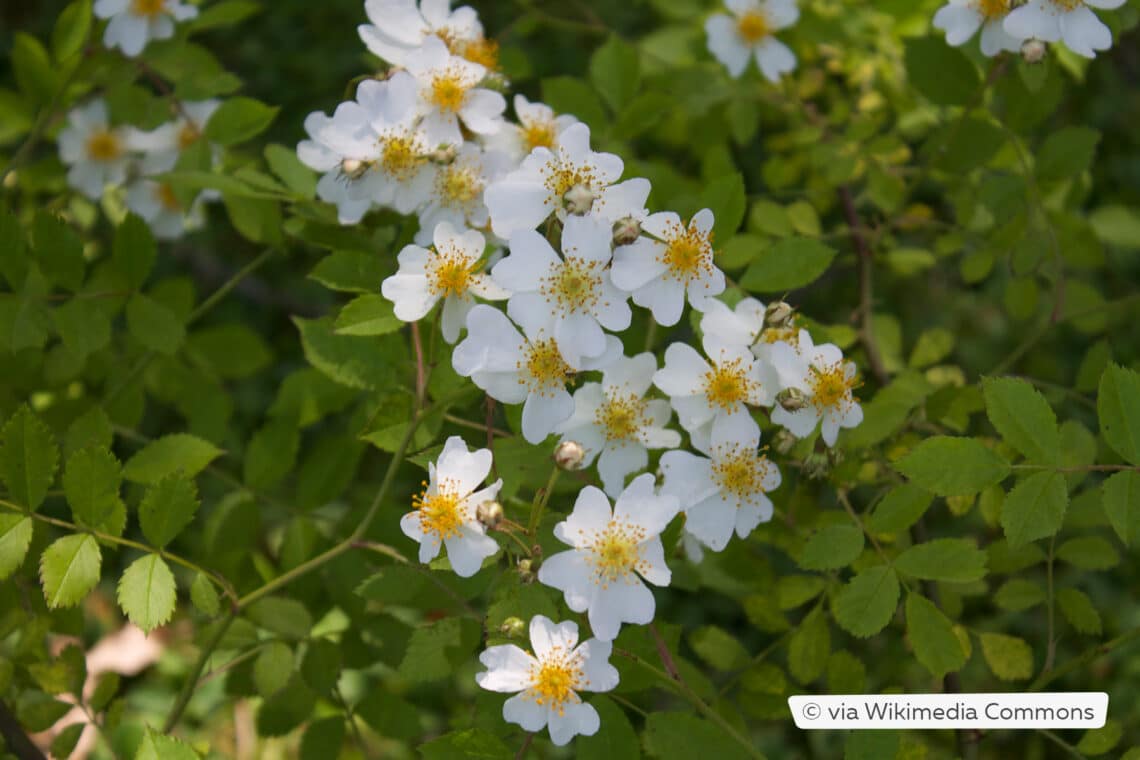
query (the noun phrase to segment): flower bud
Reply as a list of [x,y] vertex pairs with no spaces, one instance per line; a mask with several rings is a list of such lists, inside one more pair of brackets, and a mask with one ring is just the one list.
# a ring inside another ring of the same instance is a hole
[[1047,52],[1047,46],[1043,41],[1036,39],[1029,39],[1024,42],[1021,47],[1021,54],[1023,58],[1027,63],[1034,64],[1041,62],[1044,58]]
[[808,403],[808,398],[802,391],[796,388],[786,388],[777,394],[776,399],[780,406],[788,412],[795,412],[804,408]]
[[499,632],[503,635],[509,638],[521,638],[525,633],[527,629],[526,623],[521,618],[512,616],[504,620],[499,628]]
[[780,429],[774,437],[772,445],[775,451],[781,455],[787,455],[796,446],[798,439],[787,430]]
[[808,478],[814,480],[821,479],[827,476],[831,470],[831,465],[828,455],[823,452],[813,452],[804,461],[802,467],[803,474]]
[[587,214],[591,210],[593,203],[597,196],[589,187],[580,183],[575,185],[568,191],[564,194],[563,199],[567,211],[572,214],[581,216]]
[[528,559],[520,559],[517,564],[517,570],[519,574],[521,582],[526,584],[533,583],[536,578],[536,572],[532,560]]
[[572,471],[580,468],[585,459],[585,450],[579,443],[569,440],[564,440],[557,445],[554,454],[554,461],[559,468],[566,471]]
[[632,217],[626,217],[615,222],[613,226],[613,241],[615,245],[626,245],[634,243],[640,236],[642,229],[640,223]]
[[440,165],[447,165],[453,163],[457,156],[457,149],[455,145],[446,144],[440,146],[428,155],[429,160]]
[[368,162],[356,159],[349,159],[347,158],[342,161],[340,168],[342,175],[350,179],[359,179],[372,165]]
[[480,503],[477,507],[476,512],[476,516],[479,522],[489,529],[494,529],[504,520],[504,511],[502,505],[497,501],[492,500]]
[[768,305],[765,311],[765,327],[781,329],[791,325],[794,317],[794,309],[788,303],[781,301],[777,301]]

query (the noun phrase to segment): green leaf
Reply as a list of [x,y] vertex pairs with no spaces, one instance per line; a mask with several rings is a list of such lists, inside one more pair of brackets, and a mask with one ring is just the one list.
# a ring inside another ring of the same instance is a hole
[[481,625],[470,620],[452,617],[442,619],[413,631],[403,658],[399,666],[399,674],[410,682],[417,683],[440,680],[453,675],[455,667],[473,653],[481,638]]
[[262,10],[262,6],[254,0],[224,0],[212,4],[202,10],[197,17],[189,21],[186,26],[195,32],[222,27],[232,26],[237,24]]
[[[13,290],[22,289],[27,274],[28,264],[27,247],[20,219],[5,207],[0,207],[0,276],[4,277]],[[0,100],[0,106],[4,105]]]
[[827,620],[820,608],[816,608],[806,616],[792,635],[788,647],[788,657],[789,671],[796,680],[805,685],[817,679],[824,672],[831,649],[830,632]]
[[269,144],[264,151],[264,156],[269,167],[277,177],[283,181],[288,188],[302,198],[312,198],[316,192],[317,178],[315,172],[300,161],[296,151],[277,144]]
[[1096,536],[1083,536],[1070,539],[1061,544],[1057,549],[1056,556],[1064,562],[1084,570],[1105,570],[1113,567],[1120,563],[1120,557],[1113,545],[1103,538]]
[[394,315],[392,303],[382,296],[373,294],[366,294],[358,297],[346,305],[339,314],[334,325],[334,330],[337,335],[372,336],[384,335],[398,330],[404,324]]
[[29,548],[33,533],[34,524],[31,518],[17,514],[0,514],[0,580],[5,579],[13,573],[23,562]]
[[1023,479],[1008,494],[1001,508],[1001,524],[1010,546],[1016,547],[1038,539],[1054,535],[1061,528],[1069,499],[1064,475],[1054,472],[1040,472]]
[[64,492],[77,523],[91,529],[104,531],[108,525],[114,525],[123,520],[115,518],[125,509],[119,494],[122,479],[119,461],[106,448],[86,448],[74,453],[68,460],[63,477]]
[[287,416],[271,420],[254,434],[246,450],[243,462],[243,481],[253,489],[262,490],[270,489],[276,486],[295,468],[300,442],[300,432],[295,421]]
[[212,581],[203,573],[197,573],[190,587],[190,598],[192,603],[197,610],[208,617],[215,617],[220,611],[220,603],[218,594]]
[[590,81],[614,113],[620,113],[637,93],[640,77],[640,68],[637,50],[616,35],[612,35],[591,57],[589,65]]
[[1090,598],[1078,589],[1068,588],[1057,591],[1057,601],[1064,616],[1077,631],[1084,634],[1099,635],[1102,631],[1102,624],[1100,615]]
[[994,594],[994,602],[999,608],[1013,612],[1020,612],[1032,608],[1045,601],[1045,592],[1039,583],[1021,579],[1011,579],[1002,585]]
[[735,760],[746,757],[741,747],[722,730],[713,724],[690,713],[657,711],[650,713],[645,722],[644,742],[647,753],[660,760],[690,760],[697,757],[708,757],[720,760]]
[[720,627],[709,625],[705,625],[693,631],[688,638],[690,645],[699,657],[712,668],[722,671],[734,670],[745,666],[749,660],[748,652],[737,639]]
[[169,621],[175,609],[176,597],[175,579],[166,562],[157,554],[149,554],[132,563],[123,574],[118,585],[118,602],[130,621],[147,633]]
[[1103,504],[1110,523],[1123,544],[1127,547],[1140,546],[1140,472],[1124,471],[1113,475],[1103,483]]
[[992,633],[981,633],[979,636],[984,657],[991,671],[1002,681],[1024,680],[1029,679],[1033,672],[1033,651],[1023,639],[1002,634]]
[[301,665],[301,674],[306,683],[319,695],[326,695],[331,693],[339,679],[342,667],[342,658],[340,646],[331,640],[323,639],[309,641],[305,655]]
[[1004,479],[1010,472],[1009,463],[976,439],[944,436],[934,436],[923,441],[896,464],[896,469],[917,485],[940,496],[967,496],[978,492]]
[[1076,751],[1088,756],[1098,756],[1108,753],[1118,745],[1124,733],[1124,727],[1118,720],[1108,719],[1103,727],[1088,730],[1077,744]]
[[322,259],[310,273],[308,277],[335,291],[357,293],[373,293],[379,289],[382,281],[387,273],[382,258],[374,253],[367,253],[355,251],[335,251]]
[[900,738],[900,732],[893,730],[858,730],[849,732],[844,745],[843,760],[881,760],[885,758],[895,758],[899,756]]
[[1140,250],[1140,214],[1136,209],[1121,205],[1109,205],[1098,208],[1089,215],[1089,222],[1093,228],[1098,238],[1108,244],[1129,250]]
[[135,760],[199,760],[200,756],[189,746],[177,740],[154,731],[148,727],[135,756]]
[[[344,717],[340,714],[312,721],[306,728],[301,740],[299,755],[299,760],[327,760],[330,756],[330,751],[338,753],[344,742],[346,731]],[[360,714],[358,705],[356,711]]]
[[950,620],[929,600],[916,593],[910,593],[907,598],[905,609],[907,621],[907,637],[919,662],[938,680],[946,674],[960,670],[967,660],[967,656]]
[[190,434],[180,433],[165,436],[149,443],[128,460],[123,470],[124,477],[129,481],[146,484],[153,484],[175,473],[181,473],[188,478],[193,478],[224,452],[209,442]]
[[187,348],[193,357],[206,365],[221,378],[234,379],[249,377],[269,365],[273,357],[263,338],[251,328],[241,324],[233,323],[212,326],[191,333],[187,342]]
[[68,290],[75,291],[81,287],[84,278],[85,266],[82,241],[68,223],[54,214],[44,211],[37,211],[33,221],[32,232],[35,252],[42,272],[48,281]]
[[50,752],[53,757],[62,758],[70,757],[87,726],[84,722],[79,722],[68,725],[58,733],[52,741],[50,747]]
[[865,523],[867,530],[874,533],[897,533],[908,530],[929,507],[934,497],[930,492],[912,484],[904,484],[893,489],[881,500]]
[[373,338],[357,336],[336,335],[331,319],[307,320],[294,316],[293,321],[300,332],[305,356],[312,365],[334,381],[351,388],[375,390],[392,385],[395,368]]
[[828,570],[841,568],[851,563],[862,553],[864,546],[863,532],[851,525],[839,524],[825,527],[813,533],[804,546],[798,561],[801,568],[809,570]]
[[59,87],[59,73],[53,65],[43,44],[33,36],[23,32],[16,32],[12,40],[9,59],[17,84],[22,92],[30,99],[42,104],[48,104],[55,95]]
[[975,97],[981,84],[981,79],[975,66],[963,52],[957,48],[949,46],[942,37],[905,38],[905,64],[910,83],[923,95],[933,103],[945,106],[962,106],[967,104]]
[[226,146],[246,141],[256,136],[269,127],[279,111],[278,107],[271,107],[257,100],[246,97],[236,97],[224,101],[212,115],[204,130],[205,137],[211,142]]
[[978,580],[986,575],[987,553],[977,547],[971,539],[940,538],[910,547],[897,557],[894,564],[899,572],[918,579],[951,582],[968,582]]
[[449,733],[420,745],[418,749],[422,760],[509,760],[515,755],[514,751],[506,746],[503,741],[490,732],[476,728]]
[[116,269],[125,277],[127,288],[135,290],[141,288],[148,278],[153,268],[157,254],[156,242],[148,224],[134,213],[127,215],[116,229],[113,247],[113,259]]
[[907,365],[912,368],[921,368],[935,364],[948,356],[953,349],[956,338],[953,332],[944,328],[933,328],[923,332],[916,342]]
[[575,77],[564,76],[544,79],[541,83],[542,101],[549,105],[556,113],[574,115],[586,124],[601,125],[609,123],[604,107],[593,89],[583,81]]
[[191,523],[199,507],[199,501],[196,486],[187,476],[180,473],[172,473],[150,486],[147,490],[139,507],[139,521],[144,534],[151,543],[157,547],[162,548],[172,541],[185,527]]
[[294,599],[269,596],[256,602],[247,610],[249,619],[266,630],[288,639],[299,640],[308,637],[313,627],[312,617],[304,605]]
[[19,408],[0,432],[0,477],[9,492],[8,499],[34,511],[42,504],[53,482],[59,458],[58,448],[53,433],[31,410],[27,405]]
[[1043,395],[1026,381],[1012,378],[987,378],[983,384],[987,415],[1004,440],[1023,454],[1030,461],[1048,464],[1058,464],[1061,453],[1061,438],[1055,414]]
[[1107,442],[1123,459],[1132,464],[1140,464],[1140,373],[1122,367],[1114,363],[1109,363],[1100,380],[1097,401],[1097,408],[1101,432]]
[[179,349],[185,337],[185,328],[182,320],[166,306],[145,295],[136,293],[127,303],[126,313],[128,329],[133,337],[147,349],[166,355],[174,355]]
[[253,676],[259,694],[263,697],[270,697],[284,687],[290,681],[294,667],[294,655],[292,649],[282,641],[274,641],[265,646],[258,655],[254,663]]
[[79,358],[84,358],[106,347],[111,342],[111,322],[106,312],[91,300],[73,299],[52,310],[51,317],[64,345]]
[[590,697],[589,702],[599,714],[600,723],[605,726],[605,730],[600,730],[592,736],[579,736],[574,739],[575,756],[576,760],[612,760],[617,757],[623,760],[638,760],[641,755],[638,737],[624,710],[612,700],[604,696],[598,695]]
[[1066,179],[1086,170],[1091,166],[1101,134],[1096,130],[1086,127],[1065,127],[1050,135],[1036,153],[1036,173],[1039,180],[1046,181]]
[[778,242],[759,253],[740,279],[740,286],[746,290],[758,293],[782,293],[808,285],[824,274],[837,254],[836,250],[818,241],[806,238],[789,238]]
[[[76,0],[64,8],[57,18],[52,32],[51,43],[53,55],[57,63],[61,63],[80,51],[92,26],[92,8],[90,0]],[[61,756],[70,755],[68,751]]]
[[99,448],[110,448],[113,442],[113,429],[109,418],[101,406],[94,406],[75,419],[68,428],[64,445],[64,451],[69,456],[82,449],[90,447]]
[[878,633],[889,624],[898,606],[900,588],[895,570],[887,565],[879,565],[860,572],[839,590],[832,602],[832,611],[837,624],[856,637],[865,638]]
[[41,558],[40,573],[46,601],[49,608],[68,607],[76,605],[92,590],[99,580],[101,563],[101,553],[97,542],[93,536],[86,534],[74,534],[58,539],[45,550]]
[[740,228],[747,206],[747,194],[743,175],[737,172],[717,178],[706,185],[701,195],[701,204],[711,210],[714,215],[714,239],[727,240]]

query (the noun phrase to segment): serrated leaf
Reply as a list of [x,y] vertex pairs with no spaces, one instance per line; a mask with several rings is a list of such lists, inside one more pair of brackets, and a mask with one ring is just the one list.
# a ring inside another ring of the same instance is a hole
[[190,333],[186,346],[196,360],[200,361],[221,378],[244,378],[252,375],[269,365],[273,357],[263,338],[251,328],[241,324],[233,323],[213,326]]
[[924,667],[937,679],[941,679],[945,674],[959,670],[966,662],[967,656],[950,620],[932,602],[916,593],[910,593],[907,598],[905,609],[907,621],[907,637],[913,647],[915,656]]
[[1113,475],[1105,481],[1102,488],[1104,509],[1111,525],[1125,547],[1140,546],[1140,474],[1130,471],[1123,471]]
[[122,480],[119,461],[106,448],[87,448],[76,452],[69,458],[62,478],[65,495],[77,523],[89,528],[102,531],[123,507],[119,493]]
[[287,416],[271,420],[254,434],[246,450],[243,465],[243,481],[253,489],[262,490],[271,489],[280,483],[295,467],[300,441],[300,432],[295,421]]
[[851,525],[840,524],[827,526],[811,534],[797,560],[801,568],[811,570],[827,570],[841,568],[851,563],[862,553],[864,546],[864,537],[862,531]]
[[1012,378],[989,378],[984,381],[983,386],[987,415],[1004,440],[1023,454],[1028,460],[1039,463],[1058,464],[1061,454],[1061,438],[1055,414],[1043,395],[1026,381]]
[[272,144],[265,147],[264,154],[267,163],[274,174],[285,183],[288,188],[302,198],[312,198],[316,192],[317,176],[313,171],[299,160],[296,151],[277,144]]
[[246,141],[256,136],[268,128],[278,113],[279,108],[270,106],[249,97],[235,97],[224,101],[214,113],[205,127],[205,137],[211,142],[226,146]]
[[737,172],[716,178],[707,184],[701,194],[701,205],[711,210],[714,215],[714,233],[715,239],[727,240],[738,230],[743,220],[747,206],[747,193],[743,175]]
[[80,238],[67,222],[54,214],[46,211],[38,211],[33,219],[32,232],[35,253],[41,270],[48,281],[73,292],[79,289],[83,282],[86,264],[83,254],[83,245]]
[[0,514],[0,580],[5,579],[13,573],[23,562],[29,548],[33,533],[33,523],[32,518],[17,514]]
[[147,728],[134,759],[137,760],[199,760],[200,756],[189,746],[173,738],[164,735]]
[[[92,8],[90,0],[74,0],[59,13],[52,31],[51,46],[53,55],[57,63],[61,63],[81,50],[92,24]],[[58,756],[66,757],[71,752],[67,751]]]
[[923,441],[896,464],[896,469],[918,486],[941,496],[964,496],[974,494],[1004,479],[1010,473],[1010,466],[1008,462],[976,439],[944,436],[934,436]]
[[1086,170],[1091,166],[1101,134],[1096,130],[1086,127],[1069,126],[1061,129],[1049,136],[1041,146],[1036,155],[1036,173],[1039,180],[1048,181],[1065,179]]
[[55,327],[64,345],[79,358],[84,358],[108,345],[111,339],[111,323],[105,311],[90,300],[73,299],[52,310],[51,317]]
[[1002,681],[1025,680],[1031,677],[1033,672],[1033,651],[1023,639],[1003,634],[991,633],[981,633],[979,636],[981,643],[983,655],[991,671]]
[[481,639],[481,626],[467,619],[445,618],[428,625],[414,630],[399,668],[399,674],[410,682],[419,683],[443,679],[453,674],[455,665],[473,652]]
[[808,285],[824,274],[837,254],[836,250],[816,240],[805,238],[790,238],[778,242],[756,254],[751,264],[740,279],[740,286],[746,290],[757,293],[781,293]]
[[910,547],[895,559],[894,566],[901,573],[918,579],[951,582],[968,582],[981,579],[986,573],[987,554],[978,548],[971,539],[942,538],[933,540]]
[[887,565],[879,565],[860,572],[840,589],[832,603],[832,612],[838,625],[858,638],[866,638],[879,632],[889,624],[898,606],[900,588],[895,570]]
[[211,580],[201,573],[197,573],[190,587],[190,594],[191,602],[198,611],[210,617],[216,616],[220,611],[220,603],[218,594]]
[[1084,634],[1099,635],[1102,631],[1102,624],[1100,615],[1090,598],[1079,589],[1068,588],[1057,591],[1057,601],[1064,616],[1077,631]]
[[83,733],[87,726],[85,722],[78,722],[67,726],[60,731],[51,742],[50,751],[52,757],[61,758],[65,758],[70,757]]
[[58,448],[52,431],[25,405],[19,408],[0,432],[0,477],[9,492],[9,500],[34,511],[42,504],[53,481],[59,458]]
[[302,677],[312,690],[319,695],[327,695],[333,690],[340,676],[342,665],[342,657],[339,645],[330,640],[318,639],[309,642],[304,658],[301,664],[301,673]]
[[394,368],[390,359],[384,355],[375,339],[368,337],[337,335],[331,319],[307,320],[295,317],[293,321],[300,332],[303,350],[310,364],[333,380],[348,387],[360,389],[378,389],[390,385],[394,378]]
[[127,303],[126,313],[128,329],[133,337],[147,349],[167,356],[176,354],[185,339],[185,328],[181,319],[166,306],[143,294],[137,292]]
[[147,634],[169,621],[174,612],[176,601],[176,588],[174,576],[165,561],[157,554],[149,554],[132,563],[125,571],[118,584],[118,600],[120,606],[131,621]]
[[957,48],[947,45],[942,37],[905,38],[905,63],[909,81],[920,93],[937,105],[952,106],[966,105],[973,98],[981,83],[977,69],[965,54]]
[[[312,721],[306,728],[301,740],[299,755],[299,760],[328,760],[330,748],[342,748],[346,731],[344,716],[336,715]],[[356,714],[360,714],[358,705]]]
[[807,615],[792,635],[788,645],[788,659],[789,671],[796,680],[805,685],[815,680],[824,672],[831,649],[829,624],[819,607]]
[[322,259],[307,276],[334,291],[356,293],[373,293],[379,289],[386,274],[382,259],[374,253],[368,253],[357,251],[334,251]]
[[291,679],[294,667],[294,655],[292,650],[285,642],[275,641],[266,645],[258,655],[254,663],[253,677],[259,694],[264,698],[270,697],[284,687]]
[[1097,408],[1101,432],[1107,442],[1123,459],[1132,464],[1140,464],[1140,373],[1122,367],[1114,363],[1109,363],[1100,380],[1097,399]]
[[85,534],[75,534],[58,539],[45,550],[41,558],[40,574],[46,601],[49,608],[69,607],[78,604],[99,582],[101,563],[101,553],[97,542],[92,536]]
[[165,436],[149,443],[129,459],[123,469],[124,478],[133,482],[145,484],[153,484],[174,474],[181,474],[188,478],[193,478],[224,452],[212,443],[196,436],[180,433]]
[[933,494],[913,484],[904,484],[893,489],[881,500],[865,523],[867,530],[874,533],[895,533],[907,530],[920,518],[933,501]]
[[394,314],[392,303],[382,296],[373,294],[364,294],[345,305],[339,314],[334,325],[334,332],[339,335],[372,336],[384,335],[398,330],[404,325]]
[[153,545],[159,548],[164,547],[192,522],[200,504],[196,487],[193,481],[181,474],[175,473],[164,478],[148,488],[139,507],[139,522],[144,534]]
[[1040,472],[1023,479],[1009,492],[1001,507],[1001,524],[1009,544],[1014,547],[1042,538],[1054,535],[1061,528],[1069,499],[1064,475],[1056,472]]
[[1029,609],[1045,601],[1045,592],[1039,583],[1021,579],[1011,579],[1002,585],[994,594],[994,601],[997,606],[1004,610],[1019,612]]
[[135,214],[128,214],[116,229],[113,247],[113,260],[116,268],[123,276],[129,289],[137,290],[146,282],[153,268],[157,254],[156,242],[148,224]]
[[299,640],[308,636],[313,626],[312,617],[304,605],[294,599],[270,596],[259,600],[249,607],[247,613],[249,619],[266,630],[288,639]]
[[94,406],[72,422],[67,431],[64,444],[65,455],[69,457],[79,450],[90,447],[110,449],[113,441],[113,429],[109,418],[101,406]]
[[1096,536],[1082,536],[1067,540],[1058,547],[1056,553],[1057,558],[1076,567],[1087,570],[1105,570],[1116,566],[1120,561],[1120,557],[1113,545],[1103,538]]
[[423,760],[510,760],[514,755],[514,751],[506,746],[497,736],[483,729],[472,728],[443,735],[419,746],[418,750]]
[[710,722],[688,712],[651,712],[646,720],[644,741],[647,752],[660,760],[690,760],[697,757],[714,757],[718,760],[736,760],[747,756],[738,744],[728,737],[725,732]]
[[750,660],[747,651],[736,638],[720,627],[709,625],[705,625],[693,631],[688,638],[691,647],[703,661],[716,670],[727,671],[743,667]]
[[581,736],[574,738],[575,760],[610,760],[617,758],[624,760],[639,760],[641,754],[638,736],[622,708],[612,700],[604,696],[599,695],[591,697],[590,702],[599,715],[600,723],[606,727],[605,731],[600,730],[592,736]]

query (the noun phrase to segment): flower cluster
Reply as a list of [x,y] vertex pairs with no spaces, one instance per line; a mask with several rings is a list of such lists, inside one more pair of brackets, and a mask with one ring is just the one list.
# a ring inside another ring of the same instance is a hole
[[948,44],[957,46],[965,43],[981,29],[981,48],[984,55],[991,57],[1003,51],[1023,51],[1027,58],[1039,59],[1044,50],[1041,44],[1062,41],[1072,52],[1087,58],[1094,58],[1097,51],[1107,51],[1112,45],[1111,31],[1091,9],[1113,9],[1121,7],[1125,0],[994,0],[950,0],[934,16],[933,26],[945,32]]
[[[437,308],[454,370],[504,405],[521,405],[521,435],[533,445],[559,435],[562,466],[596,467],[602,488],[585,485],[553,535],[568,548],[543,559],[536,580],[561,592],[570,611],[586,614],[594,638],[577,647],[577,626],[537,617],[530,624],[533,656],[512,645],[489,648],[478,683],[492,691],[521,692],[504,706],[504,717],[531,731],[547,726],[556,745],[598,729],[598,715],[577,693],[612,689],[618,676],[606,661],[622,625],[648,625],[656,615],[652,587],[672,582],[661,532],[682,513],[689,555],[724,549],[733,535],[744,538],[774,513],[768,494],[780,485],[780,471],[761,445],[761,424],[834,445],[839,429],[860,424],[856,369],[833,344],[816,345],[789,305],[746,298],[726,303],[726,278],[716,263],[713,213],[706,208],[686,218],[672,211],[649,211],[650,181],[625,177],[622,158],[593,149],[588,125],[516,95],[511,120],[494,49],[471,8],[452,9],[441,0],[368,0],[360,37],[391,68],[359,85],[353,100],[307,118],[298,156],[320,173],[318,196],[336,206],[341,223],[354,224],[375,208],[419,217],[419,230],[380,289],[402,321],[417,322]],[[444,548],[451,568],[462,577],[472,576],[501,552],[492,532],[514,530],[496,499],[500,483],[483,486],[493,464],[490,450],[469,451],[462,439],[452,436],[429,469],[429,479],[400,524],[405,534],[420,544],[420,562],[434,561]],[[620,336],[638,317],[666,328],[681,324],[688,306],[699,314],[700,350],[684,341],[669,345],[662,365],[653,352],[627,356]],[[793,1],[733,2],[733,11],[770,31],[796,20]],[[780,42],[755,35],[765,73],[787,70],[795,61]],[[650,451],[660,451],[660,481],[650,468]]]

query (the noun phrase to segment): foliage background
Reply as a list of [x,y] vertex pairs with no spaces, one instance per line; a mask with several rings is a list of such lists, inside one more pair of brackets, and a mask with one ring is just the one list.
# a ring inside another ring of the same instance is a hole
[[[741,172],[748,203],[727,195],[717,220],[741,216],[740,234],[720,228],[723,268],[766,298],[784,296],[847,348],[866,371],[867,425],[844,438],[847,457],[824,483],[791,477],[777,494],[778,520],[696,569],[675,570],[675,586],[659,596],[659,621],[682,659],[683,675],[774,757],[887,757],[1118,755],[1140,742],[1140,654],[1126,647],[1065,674],[1051,688],[1105,690],[1111,694],[1109,729],[1089,735],[991,732],[980,741],[944,732],[855,735],[796,731],[785,714],[784,696],[800,691],[997,690],[1026,688],[1046,664],[1068,663],[1093,645],[1140,627],[1140,562],[1110,529],[1096,472],[1066,474],[1072,501],[1054,548],[1039,540],[1042,557],[1075,536],[1099,541],[1072,549],[1070,561],[999,562],[992,547],[1002,539],[997,493],[932,500],[917,532],[880,536],[888,552],[931,538],[967,538],[989,551],[986,577],[910,582],[975,634],[968,663],[944,681],[917,660],[901,613],[878,635],[858,639],[830,621],[837,590],[877,558],[865,543],[839,566],[804,557],[814,534],[830,556],[850,522],[836,495],[840,489],[863,514],[895,479],[893,463],[934,433],[997,439],[979,383],[984,376],[1011,374],[1032,378],[1060,419],[1065,467],[1121,462],[1098,430],[1097,392],[1106,363],[1140,367],[1136,290],[1140,265],[1140,2],[1104,16],[1118,33],[1113,49],[1088,66],[1067,55],[1034,69],[1012,60],[996,75],[973,119],[959,122],[955,103],[938,105],[938,89],[956,84],[944,68],[931,86],[908,80],[904,36],[922,35],[938,2],[815,0],[790,37],[802,58],[798,71],[781,85],[727,79],[704,50],[701,0],[529,2],[471,2],[503,47],[504,68],[518,90],[587,120],[604,148],[627,158],[627,174],[653,180],[651,207],[692,210]],[[334,315],[351,296],[306,277],[335,248],[376,252],[385,274],[410,229],[384,214],[349,232],[320,226],[250,235],[218,204],[205,231],[161,248],[147,289],[184,314],[270,245],[280,250],[195,327],[244,326],[243,337],[191,334],[184,352],[161,358],[107,408],[122,462],[148,440],[187,430],[228,452],[198,479],[203,510],[173,546],[247,590],[313,556],[350,531],[375,493],[406,412],[406,400],[314,380],[292,319]],[[305,608],[272,611],[230,634],[235,655],[272,636],[294,645],[336,603],[347,615],[323,621],[340,634],[335,659],[353,672],[335,692],[296,676],[256,719],[261,734],[287,734],[316,710],[328,732],[346,701],[362,716],[365,744],[400,756],[447,730],[483,729],[489,753],[519,746],[522,736],[498,720],[499,699],[476,693],[472,677],[479,626],[466,619],[437,642],[413,636],[411,622],[499,602],[486,626],[513,608],[551,604],[514,580],[447,582],[446,593],[356,551],[291,585],[285,595]],[[265,134],[233,151],[227,169],[258,161],[264,144],[296,145],[306,113],[334,108],[349,80],[375,68],[354,35],[363,14],[358,0],[277,0],[251,21],[197,37],[243,82],[241,93],[282,108]],[[121,366],[142,353],[137,342],[122,336],[76,371],[53,340],[17,351],[0,344],[0,419],[30,399],[65,446],[71,421],[121,381]],[[25,671],[48,629],[93,641],[122,622],[113,602],[115,578],[138,555],[104,551],[103,585],[79,610],[46,611],[31,559],[4,589],[3,657],[16,668],[7,698],[26,711],[37,678]],[[622,706],[602,699],[603,738],[576,743],[577,756],[693,756],[697,751],[738,751],[706,723],[670,714],[687,705],[623,669]],[[208,630],[205,617],[184,603],[159,666],[121,689],[121,716],[106,732],[119,754],[132,754],[145,724],[159,725],[194,662],[190,636]],[[62,172],[47,143],[3,198],[26,217],[41,199],[73,221],[97,261],[114,239],[113,225],[83,201],[62,199]],[[232,699],[259,691],[251,657],[195,694],[180,734],[225,755],[234,745]],[[838,254],[808,288],[767,289],[772,271],[746,274],[777,239],[818,238]],[[0,3],[0,86],[16,91],[10,56],[16,30],[47,39],[63,3]],[[408,347],[392,333],[370,370],[375,384],[412,385]],[[1100,633],[1080,633],[1071,620],[1091,625],[1086,608],[1063,615],[1046,601],[1047,584],[1081,590],[1096,611]],[[523,499],[547,477],[546,453],[507,443],[501,457],[516,456]],[[611,70],[594,53],[614,37],[640,49],[639,75]],[[370,538],[408,550],[395,522],[406,505],[400,495],[384,508]],[[1049,137],[1066,126],[1095,129],[1095,148],[1076,134],[1054,148],[1057,170],[1040,177]],[[1019,637],[1031,650],[1026,674],[1023,651],[979,653],[983,631]],[[870,259],[871,298],[841,194],[850,193]],[[270,429],[272,453],[297,451],[293,461],[250,464],[252,438]],[[857,342],[868,302],[882,376]],[[299,752],[297,732],[258,745],[263,756]],[[401,469],[393,494],[411,494],[423,473],[411,464]],[[467,395],[449,411],[461,418],[482,420],[480,399]],[[417,448],[461,429],[437,419]],[[443,363],[436,376],[435,397],[458,387]],[[652,645],[632,634],[618,644],[653,659]],[[40,525],[30,557],[62,534]],[[69,520],[64,500],[50,497],[42,512]],[[284,204],[285,217],[316,218],[310,207]],[[366,423],[383,443],[367,446],[354,436]],[[566,509],[576,484],[564,481],[555,509]],[[444,739],[425,754],[442,757],[460,746]],[[108,66],[104,84],[137,72]],[[444,654],[456,672],[426,672]],[[970,52],[980,82],[990,63]],[[19,140],[4,139],[0,155],[6,162]],[[370,577],[375,586],[361,597],[351,591]],[[136,504],[142,486],[128,485],[125,499]],[[410,583],[418,599],[390,596]],[[294,421],[291,432],[271,427],[285,417]],[[409,639],[424,647],[407,662]],[[298,392],[310,406],[296,418]]]

